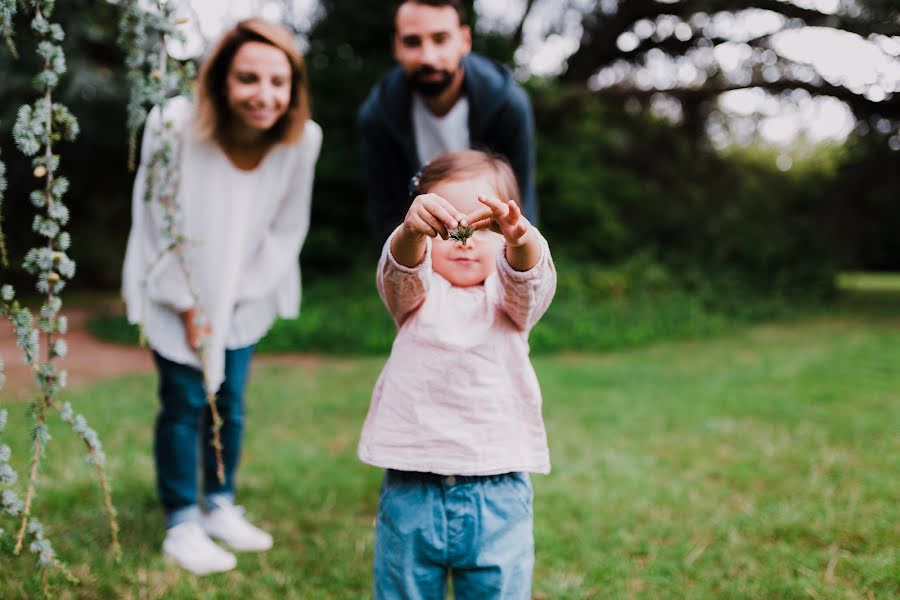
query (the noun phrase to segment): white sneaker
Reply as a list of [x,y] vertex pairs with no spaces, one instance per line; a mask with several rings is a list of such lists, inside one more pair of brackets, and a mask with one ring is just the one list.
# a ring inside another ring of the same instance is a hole
[[183,568],[198,575],[228,571],[236,566],[236,557],[213,542],[203,529],[202,524],[192,521],[188,521],[168,529],[163,544],[163,552],[166,557],[173,560]]
[[236,551],[264,551],[270,549],[274,543],[271,535],[248,522],[243,515],[244,509],[228,502],[219,501],[217,508],[204,515],[203,526],[208,535],[219,539]]

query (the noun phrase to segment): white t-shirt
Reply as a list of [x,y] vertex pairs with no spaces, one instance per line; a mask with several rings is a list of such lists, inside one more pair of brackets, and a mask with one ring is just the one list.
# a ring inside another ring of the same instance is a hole
[[413,127],[418,156],[420,164],[424,164],[445,153],[468,149],[470,148],[470,137],[468,124],[469,104],[466,96],[461,96],[447,114],[441,117],[435,116],[428,108],[418,94],[414,94],[412,107]]

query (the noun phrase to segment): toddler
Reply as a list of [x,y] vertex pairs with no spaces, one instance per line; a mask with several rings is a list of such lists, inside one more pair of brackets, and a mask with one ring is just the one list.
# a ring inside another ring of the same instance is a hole
[[386,241],[377,270],[378,292],[399,328],[390,356],[376,384],[357,450],[362,461],[386,469],[380,493],[375,533],[374,590],[376,599],[423,598],[443,600],[449,576],[457,599],[530,599],[534,556],[532,488],[528,472],[549,473],[550,464],[538,382],[529,358],[528,333],[549,306],[555,291],[556,275],[547,242],[520,212],[516,179],[506,160],[486,153],[469,150],[444,155],[431,162],[412,180],[412,203],[404,220]]

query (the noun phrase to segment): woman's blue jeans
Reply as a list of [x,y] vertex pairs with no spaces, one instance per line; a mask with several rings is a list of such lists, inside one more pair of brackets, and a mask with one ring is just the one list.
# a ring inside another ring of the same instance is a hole
[[254,346],[225,351],[225,379],[216,397],[216,405],[222,421],[220,436],[225,479],[224,484],[218,481],[215,453],[212,443],[212,425],[211,412],[207,403],[202,373],[196,368],[171,361],[153,351],[153,356],[159,376],[158,394],[161,406],[155,425],[154,453],[159,498],[166,513],[166,526],[172,527],[186,521],[198,520],[201,514],[198,504],[198,459],[202,458],[203,491],[206,505],[214,505],[217,498],[234,500],[235,476],[240,457],[244,419],[244,392]]

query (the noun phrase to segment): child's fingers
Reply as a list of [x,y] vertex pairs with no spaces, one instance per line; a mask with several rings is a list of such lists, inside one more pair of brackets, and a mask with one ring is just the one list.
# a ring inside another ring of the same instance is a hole
[[493,221],[490,217],[473,222],[470,220],[469,226],[477,231],[478,230],[489,228],[493,222]]
[[437,209],[436,215],[445,223],[448,229],[454,229],[458,227],[462,214],[446,199],[438,195],[433,194]]
[[521,217],[521,212],[518,206],[514,201],[511,200],[507,202],[508,211],[509,211],[506,217],[506,220],[512,223],[518,222]]
[[417,214],[412,216],[411,222],[410,224],[412,229],[418,233],[434,238],[438,235],[438,233],[433,226],[424,220],[420,215]]
[[443,198],[434,194],[425,194],[416,206],[416,213],[422,220],[430,225],[434,231],[444,239],[448,238],[448,229],[453,230],[456,226],[456,220],[450,215],[445,207],[447,203]]
[[440,196],[436,196],[438,199],[447,219],[446,221],[448,228],[455,229],[460,223],[464,219],[464,215],[454,206],[447,200]]
[[486,219],[490,220],[493,214],[492,209],[488,206],[483,206],[474,210],[465,217],[465,220],[472,226],[472,224]]
[[440,222],[442,227],[448,230],[452,230],[457,228],[459,223],[458,213],[453,206],[448,203],[445,205],[441,203],[436,203],[425,206],[428,211],[436,220]]
[[517,241],[523,237],[527,233],[528,229],[526,224],[519,222],[515,227],[511,233],[510,237],[513,241]]
[[461,215],[450,202],[438,195],[429,193],[419,197],[421,199],[420,203],[426,210],[440,221],[446,229],[454,229],[458,226]]
[[447,228],[443,222],[437,217],[433,213],[429,211],[428,207],[423,207],[418,214],[419,219],[428,226],[435,234],[440,236],[444,239],[447,239],[448,235]]
[[478,195],[478,199],[481,203],[490,208],[493,215],[498,218],[503,218],[508,213],[508,209],[504,203],[498,199],[482,195]]

